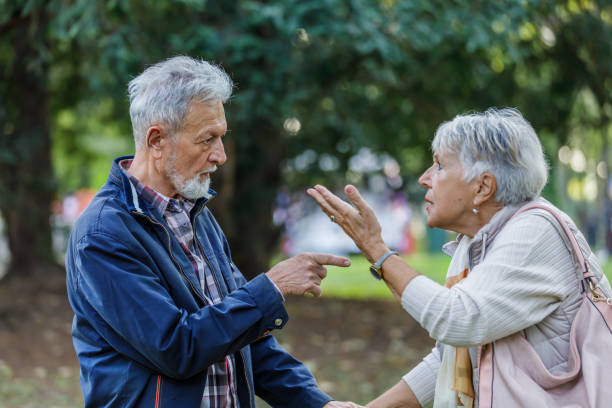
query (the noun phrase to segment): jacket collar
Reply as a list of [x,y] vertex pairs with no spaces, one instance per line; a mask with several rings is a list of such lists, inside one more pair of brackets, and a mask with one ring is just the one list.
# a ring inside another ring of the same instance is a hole
[[[119,188],[121,198],[124,202],[130,212],[136,212],[152,216],[155,214],[161,216],[155,208],[149,201],[144,199],[137,191],[135,187],[119,164],[121,161],[133,159],[134,156],[122,156],[115,159],[112,164],[108,179],[109,183]],[[209,189],[210,198],[202,198],[197,200],[194,207],[198,210],[217,194],[213,189]]]
[[[470,270],[475,266],[483,261],[487,250],[495,238],[512,216],[523,206],[533,203],[546,203],[547,201],[542,198],[537,198],[531,201],[508,205],[505,206],[492,216],[489,222],[476,233],[468,249],[468,261]],[[459,242],[462,238],[464,234],[458,234],[456,240],[447,243],[442,247],[443,252],[452,257],[457,249]]]

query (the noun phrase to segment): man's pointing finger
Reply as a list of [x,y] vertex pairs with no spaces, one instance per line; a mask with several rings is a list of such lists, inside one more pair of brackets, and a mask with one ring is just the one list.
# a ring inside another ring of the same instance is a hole
[[317,263],[321,265],[330,265],[343,267],[347,267],[350,265],[350,261],[348,258],[327,254],[313,253],[315,254],[310,254],[311,258]]

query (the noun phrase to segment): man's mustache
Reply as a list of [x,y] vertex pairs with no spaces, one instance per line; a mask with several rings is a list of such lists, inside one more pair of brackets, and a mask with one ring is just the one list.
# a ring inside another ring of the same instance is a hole
[[217,170],[217,166],[216,165],[208,169],[202,171],[198,173],[198,176],[201,175],[209,173],[212,173],[216,171]]

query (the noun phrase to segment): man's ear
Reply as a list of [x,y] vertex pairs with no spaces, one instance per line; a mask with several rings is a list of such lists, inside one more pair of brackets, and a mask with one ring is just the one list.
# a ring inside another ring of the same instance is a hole
[[476,194],[474,198],[474,205],[479,206],[486,202],[490,200],[494,200],[497,187],[497,182],[495,177],[491,173],[485,172],[479,177],[478,182],[476,186]]
[[158,159],[162,157],[165,144],[167,143],[167,135],[162,127],[156,125],[152,125],[147,131],[146,138],[145,137],[146,146],[153,158]]

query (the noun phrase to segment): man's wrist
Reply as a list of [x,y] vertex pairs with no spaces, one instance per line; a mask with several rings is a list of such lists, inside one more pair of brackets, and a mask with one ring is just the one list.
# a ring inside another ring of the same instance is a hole
[[280,296],[284,304],[285,301],[285,298],[282,292],[278,286],[268,275],[264,273],[269,280],[272,284],[273,286]]

